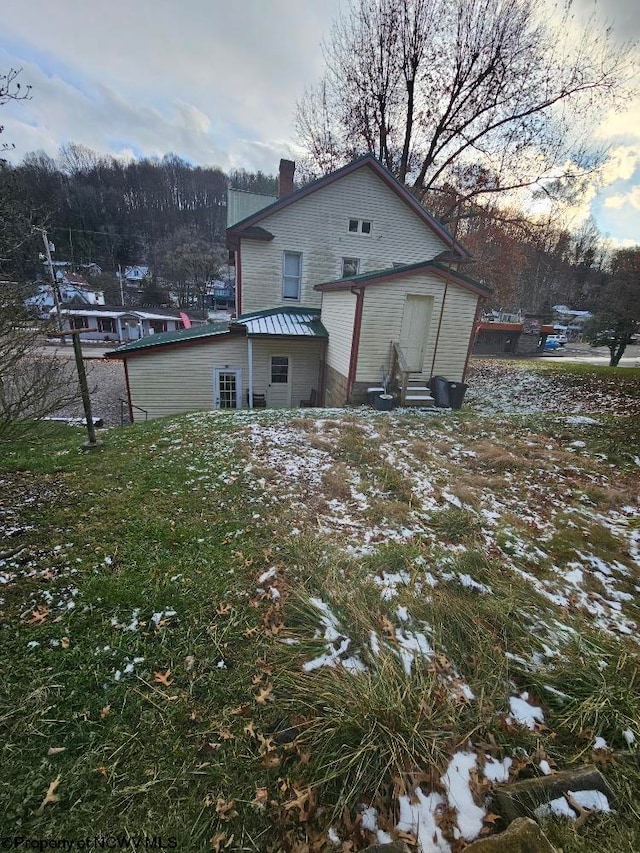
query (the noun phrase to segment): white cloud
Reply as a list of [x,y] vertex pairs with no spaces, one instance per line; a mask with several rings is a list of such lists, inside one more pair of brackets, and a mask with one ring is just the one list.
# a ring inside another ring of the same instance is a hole
[[275,147],[293,137],[292,119],[297,99],[322,70],[322,58],[319,44],[336,11],[339,0],[235,0],[191,0],[180,7],[172,0],[111,0],[110,4],[78,3],[73,0],[26,0],[3,9],[0,67],[24,66],[23,80],[33,84],[33,99],[18,109],[3,108],[3,119],[21,154],[33,148],[34,143],[53,154],[61,142],[74,140],[104,151],[128,145],[146,154],[163,154],[171,150],[204,164],[237,165],[274,171],[283,152]]
[[609,197],[605,199],[604,204],[605,208],[618,209],[628,205],[640,211],[640,186],[634,186],[629,192],[617,194]]

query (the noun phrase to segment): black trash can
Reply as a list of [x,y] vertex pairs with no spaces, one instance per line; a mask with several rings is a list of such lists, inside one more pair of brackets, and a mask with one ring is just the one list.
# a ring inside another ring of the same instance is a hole
[[375,396],[374,399],[374,407],[381,411],[391,411],[394,407],[395,401],[392,395],[383,393]]
[[429,387],[437,407],[446,408],[450,407],[449,387],[451,383],[444,376],[432,376],[429,382]]
[[451,408],[456,410],[461,409],[463,401],[468,385],[460,382],[449,382],[448,388],[450,405]]

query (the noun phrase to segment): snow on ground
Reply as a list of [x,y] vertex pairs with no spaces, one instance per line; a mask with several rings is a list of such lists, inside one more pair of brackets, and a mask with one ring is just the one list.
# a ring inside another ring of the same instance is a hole
[[[312,536],[357,565],[389,544],[427,544],[429,557],[416,557],[410,566],[373,569],[364,579],[395,619],[385,637],[371,628],[362,650],[349,634],[349,627],[334,609],[330,593],[311,598],[320,653],[300,664],[308,674],[326,666],[358,676],[382,654],[393,653],[409,677],[421,664],[431,667],[458,702],[475,702],[474,694],[434,640],[429,625],[414,618],[408,595],[426,599],[442,584],[455,585],[471,596],[493,596],[493,586],[471,568],[460,571],[455,561],[478,548],[518,584],[525,583],[550,605],[544,614],[522,608],[518,618],[531,631],[531,654],[516,659],[520,665],[537,671],[560,656],[575,630],[562,622],[562,613],[580,613],[605,632],[633,640],[639,635],[640,503],[636,492],[623,491],[619,471],[589,447],[588,434],[600,430],[602,412],[637,411],[637,401],[615,399],[615,390],[596,393],[580,381],[570,387],[556,374],[503,363],[472,362],[468,401],[480,415],[462,420],[450,412],[316,410],[313,415],[275,410],[197,413],[167,423],[151,450],[150,464],[170,465],[184,472],[184,486],[223,515],[232,511],[219,485],[239,483],[255,525],[275,520],[284,536]],[[442,793],[427,793],[418,787],[411,796],[399,798],[399,829],[417,834],[423,853],[446,853],[451,849],[437,821],[445,808],[454,809],[457,838],[472,839],[480,832],[484,811],[473,791],[472,779],[480,772],[491,784],[508,780],[512,759],[477,755],[471,746],[455,754],[441,780]],[[24,609],[36,618],[41,607],[62,613],[83,604],[73,578],[88,556],[78,556],[74,543],[60,543],[53,555],[10,545],[28,530],[20,518],[20,501],[0,502],[0,532],[6,544],[0,554],[0,585],[22,578],[58,580],[55,590],[35,590]],[[545,722],[543,696],[511,695],[508,707],[495,711],[513,725],[533,730]],[[177,616],[167,601],[163,610],[114,612],[110,621],[115,632],[134,632],[143,624],[158,630]],[[256,577],[264,594],[277,603],[287,582],[285,566],[271,566]],[[112,658],[113,679],[131,676],[142,659],[121,659],[108,646],[95,652]],[[515,423],[513,413],[555,416],[557,431]],[[582,791],[573,796],[582,807],[606,810],[608,805]],[[548,805],[549,813],[575,817],[576,810],[565,799]],[[362,816],[380,842],[387,834],[377,827],[375,809],[366,808]],[[95,573],[110,569],[111,554],[92,558]],[[31,509],[36,500],[54,500],[56,495],[25,496],[23,506]],[[461,536],[452,539],[447,525],[462,526]],[[621,733],[630,746],[637,737],[630,728]],[[552,772],[544,758],[538,765],[543,774]],[[244,533],[240,528],[227,534],[230,542]],[[464,535],[468,529],[476,532],[473,546]],[[295,636],[281,642],[300,643]]]

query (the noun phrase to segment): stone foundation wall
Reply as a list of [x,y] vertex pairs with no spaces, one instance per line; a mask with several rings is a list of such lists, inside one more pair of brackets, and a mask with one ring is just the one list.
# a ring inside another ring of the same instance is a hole
[[[343,407],[347,402],[347,378],[331,367],[327,365],[326,370],[326,380],[325,405],[329,407]],[[367,390],[369,387],[376,386],[375,382],[366,383],[362,382],[356,382],[353,387],[349,403],[357,405],[367,402]]]
[[326,371],[325,405],[328,407],[340,407],[344,405],[346,400],[347,384],[347,378],[331,367],[327,364]]

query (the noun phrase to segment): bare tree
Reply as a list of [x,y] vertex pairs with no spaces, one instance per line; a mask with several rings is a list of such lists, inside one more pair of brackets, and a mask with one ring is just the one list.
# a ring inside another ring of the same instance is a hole
[[33,426],[37,419],[50,415],[76,399],[78,395],[77,378],[74,373],[72,360],[44,353],[39,346],[46,328],[34,325],[25,312],[21,297],[21,288],[14,282],[0,280],[0,442],[9,439]]
[[[26,429],[38,418],[51,414],[77,396],[77,384],[68,361],[42,354],[38,346],[45,328],[36,327],[27,315],[23,301],[23,288],[14,280],[16,271],[20,269],[20,257],[25,247],[33,238],[32,211],[25,202],[6,165],[0,160],[0,442]],[[12,69],[5,75],[0,75],[0,106],[11,100],[22,100],[29,96],[29,86],[24,91],[16,80],[20,72]]]
[[[625,101],[632,72],[632,45],[614,47],[609,31],[598,26],[593,16],[577,38],[569,1],[560,12],[551,11],[543,0],[355,0],[347,12],[338,18],[324,47],[327,69],[324,79],[304,96],[297,109],[297,128],[301,143],[309,154],[309,170],[324,173],[360,154],[370,151],[420,197],[454,187],[463,200],[533,185],[554,168],[561,187],[563,177],[571,181],[594,166],[594,155],[588,153],[583,133],[602,108],[618,107]],[[449,220],[459,206],[459,197],[444,214]]]
[[[0,107],[10,101],[20,101],[30,98],[31,85],[27,85],[23,87],[18,78],[21,72],[21,69],[10,68],[6,74],[0,74]],[[13,144],[3,143],[0,146],[0,152],[5,152],[14,148]],[[0,124],[0,135],[5,128]]]

